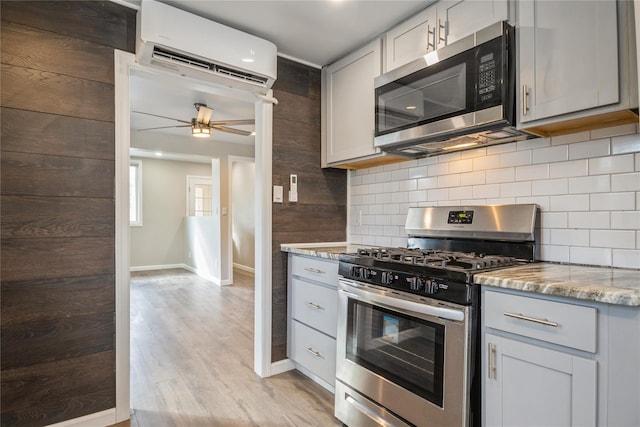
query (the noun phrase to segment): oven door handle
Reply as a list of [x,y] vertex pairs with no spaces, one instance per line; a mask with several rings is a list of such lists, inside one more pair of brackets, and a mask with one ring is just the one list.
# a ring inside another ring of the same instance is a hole
[[437,307],[426,304],[409,301],[400,298],[396,298],[375,294],[357,289],[350,290],[340,289],[338,290],[348,297],[352,297],[366,302],[377,303],[393,309],[400,309],[410,311],[424,315],[455,321],[464,321],[465,317],[464,312],[454,309],[442,307]]

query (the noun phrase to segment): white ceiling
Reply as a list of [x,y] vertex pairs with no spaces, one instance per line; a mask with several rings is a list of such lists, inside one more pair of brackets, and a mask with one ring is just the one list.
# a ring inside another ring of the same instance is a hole
[[[428,6],[434,1],[399,0],[319,0],[261,1],[162,0],[173,6],[268,40],[276,44],[279,54],[313,66],[327,65],[361,46],[405,19]],[[155,74],[138,72],[131,78],[131,110],[145,112],[189,121],[195,114],[194,102],[205,103],[214,109],[213,120],[254,118],[253,105],[250,101],[230,98],[221,92],[182,78],[159,77]],[[134,133],[143,128],[181,124],[171,120],[148,117],[132,113],[131,126]],[[214,132],[212,140],[231,143],[253,143],[253,137],[244,137],[221,132]],[[159,132],[191,138],[189,128],[179,128],[144,132]],[[141,0],[117,0],[124,3],[139,5]],[[253,130],[251,126],[243,126],[242,129]]]

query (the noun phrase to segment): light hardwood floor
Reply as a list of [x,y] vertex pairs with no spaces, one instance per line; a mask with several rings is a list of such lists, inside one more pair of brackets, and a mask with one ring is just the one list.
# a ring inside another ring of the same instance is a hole
[[132,415],[130,424],[135,427],[226,426],[238,427],[253,426],[339,426],[339,422],[333,417],[333,395],[295,370],[263,379],[253,372],[253,302],[254,298],[253,275],[239,270],[234,271],[234,286],[219,287],[182,269],[131,273],[131,393]]

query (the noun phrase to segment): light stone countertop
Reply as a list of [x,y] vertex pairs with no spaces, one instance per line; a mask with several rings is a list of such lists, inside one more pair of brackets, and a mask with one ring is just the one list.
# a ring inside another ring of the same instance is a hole
[[542,262],[473,275],[476,283],[486,286],[518,290],[529,292],[605,303],[617,305],[640,306],[640,270],[560,264]]
[[311,256],[328,259],[337,260],[341,253],[352,253],[356,252],[358,247],[365,247],[363,246],[349,244],[345,242],[332,242],[330,243],[315,243],[293,244],[281,244],[281,251],[297,254]]

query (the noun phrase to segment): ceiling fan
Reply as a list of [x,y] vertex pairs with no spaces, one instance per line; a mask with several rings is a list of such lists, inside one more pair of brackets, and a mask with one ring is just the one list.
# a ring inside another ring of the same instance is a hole
[[224,120],[216,121],[211,120],[213,109],[209,108],[206,104],[200,103],[195,103],[194,106],[197,112],[197,117],[190,120],[185,120],[137,111],[131,111],[135,113],[172,120],[186,124],[180,125],[167,126],[139,129],[139,131],[143,131],[161,129],[187,127],[191,127],[192,135],[196,137],[210,137],[212,129],[215,130],[244,136],[248,136],[254,134],[254,132],[228,127],[229,126],[254,125],[255,119]]

